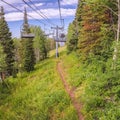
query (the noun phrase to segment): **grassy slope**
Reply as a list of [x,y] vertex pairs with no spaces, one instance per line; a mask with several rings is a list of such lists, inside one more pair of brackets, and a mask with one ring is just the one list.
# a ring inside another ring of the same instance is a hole
[[[56,66],[57,60],[55,60],[53,56],[51,58],[37,64],[36,69],[36,70],[28,74],[27,73],[23,73],[18,75],[18,78],[10,78],[7,83],[7,87],[6,85],[1,85],[0,83],[0,120],[78,120],[77,115],[75,110],[71,103],[69,96],[67,94],[64,89],[59,76],[57,72],[56,71]],[[55,52],[53,52],[49,55],[51,56]]]
[[86,120],[120,120],[120,77],[120,73],[114,73],[109,70],[112,69],[108,66],[111,66],[111,63],[107,62],[106,65],[108,67],[105,73],[102,72],[102,63],[104,67],[104,64],[100,61],[94,61],[93,64],[88,65],[83,65],[79,60],[74,53],[71,54],[67,56],[65,55],[61,57],[62,61],[63,61],[64,69],[67,73],[68,75],[66,79],[71,86],[72,87],[76,88],[75,89],[76,99],[77,97],[78,101],[83,102],[84,105],[82,110],[86,118]]
[[67,74],[66,79],[69,84],[71,87],[72,88],[75,90],[75,96],[78,101],[82,103],[82,99],[81,98],[85,91],[86,83],[86,82],[83,76],[85,75],[83,74],[85,74],[83,70],[84,70],[84,69],[79,60],[74,53],[73,53],[69,55],[65,55],[65,54],[61,57],[64,69]]
[[[83,110],[82,110],[87,120],[119,120],[120,116],[120,81],[119,74],[114,74],[106,70],[106,74],[101,72],[101,64],[99,60],[98,64],[96,61],[88,66],[84,66],[78,59],[74,53],[67,55],[63,52],[60,53],[60,58],[56,60],[54,58],[55,50],[50,53],[51,58],[42,62],[36,66],[36,70],[29,74],[24,74],[16,79],[9,79],[9,90],[5,86],[4,89],[0,86],[1,91],[0,96],[0,120],[77,120],[77,116],[75,111],[71,103],[70,99],[64,90],[63,86],[59,77],[56,71],[56,64],[59,59],[63,62],[63,66],[66,73],[66,81],[70,84],[72,88],[75,88],[75,93],[76,97],[79,101],[84,103]],[[60,50],[64,51],[65,47]]]

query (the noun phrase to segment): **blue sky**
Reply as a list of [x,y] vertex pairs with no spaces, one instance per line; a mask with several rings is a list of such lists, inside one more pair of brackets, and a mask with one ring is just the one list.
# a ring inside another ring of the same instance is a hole
[[[59,13],[58,4],[58,0],[24,0],[26,2],[34,8],[30,1],[32,1],[37,8],[35,12],[33,10],[23,2],[23,0],[3,0],[10,4],[11,4],[16,7],[22,11],[24,11],[24,7],[26,7],[28,14],[33,17],[32,19],[29,17],[28,17],[30,26],[31,25],[35,25],[40,26],[44,31],[44,27],[46,33],[49,33],[50,30],[53,25],[49,23],[51,21],[53,24],[61,26],[60,18]],[[12,37],[20,37],[20,29],[23,23],[23,13],[20,13],[22,12],[16,10],[5,3],[1,1],[0,2],[0,6],[3,6],[4,8],[5,13],[5,17],[8,23],[10,30],[12,33]],[[65,24],[65,28],[66,30],[69,24],[74,18],[77,5],[78,0],[60,0],[61,6],[61,11],[62,17],[64,20]],[[49,22],[48,22],[38,14],[37,15],[36,11],[43,14],[42,15],[48,16],[47,17],[49,20]],[[37,21],[33,18],[38,19],[38,21]]]

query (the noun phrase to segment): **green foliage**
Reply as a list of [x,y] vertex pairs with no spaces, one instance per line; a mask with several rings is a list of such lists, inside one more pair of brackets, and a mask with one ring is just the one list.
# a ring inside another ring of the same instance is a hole
[[77,33],[77,26],[75,25],[77,25],[76,21],[73,21],[73,22],[69,24],[67,38],[67,47],[68,53],[69,53],[77,49],[77,40],[78,42]]
[[[86,120],[118,120],[120,117],[119,113],[120,109],[118,105],[120,104],[119,96],[120,92],[120,84],[119,86],[120,81],[119,64],[119,60],[116,64],[116,71],[112,71],[111,66],[112,68],[112,64],[113,44],[116,35],[115,28],[117,21],[117,16],[115,16],[115,14],[117,10],[115,3],[115,1],[107,0],[103,1],[103,0],[82,0],[78,2],[78,7],[76,13],[76,18],[78,26],[78,36],[77,53],[80,57],[79,61],[73,57],[73,53],[69,56],[67,56],[67,59],[64,59],[64,63],[65,69],[69,74],[68,81],[70,83],[71,87],[75,88],[76,97],[81,101],[83,102],[83,112]],[[119,52],[118,55],[116,56],[119,56]]]
[[67,46],[68,52],[72,51],[77,49],[77,52],[80,57],[82,61],[89,59],[89,55],[92,54],[96,56],[94,57],[98,56],[102,58],[101,59],[107,60],[108,58],[112,56],[113,51],[112,47],[111,47],[115,38],[116,34],[115,29],[117,21],[117,17],[116,14],[117,12],[116,1],[110,0],[104,0],[106,1],[100,0],[80,0],[79,2],[78,0],[78,5],[77,7],[75,19],[73,21],[69,26],[68,31],[68,39]]
[[35,34],[34,42],[34,46],[36,58],[36,61],[39,62],[39,61],[44,59],[47,58],[49,49],[49,47],[47,47],[51,45],[47,45],[49,44],[48,43],[47,39],[44,33],[41,28],[36,26],[32,26],[31,28],[31,32]]
[[23,66],[25,71],[29,72],[33,70],[34,70],[35,60],[34,50],[33,45],[33,39],[29,38],[31,39],[26,38],[28,39],[24,39],[24,45],[25,43],[24,50],[24,54],[23,58],[24,62],[23,60]]
[[[118,119],[120,117],[119,114],[119,107],[117,105],[120,103],[118,95],[119,87],[119,75],[113,73],[109,71],[104,74],[100,72],[93,72],[94,75],[90,76],[90,78],[87,78],[87,86],[85,90],[85,93],[83,97],[85,102],[85,104],[84,108],[86,112],[86,117],[88,120],[91,115],[91,119],[102,119],[104,120],[105,118],[109,120],[111,119],[114,120]],[[86,69],[90,69],[89,67]],[[94,64],[93,66],[95,66]]]
[[22,45],[20,39],[16,38],[13,38],[14,46],[15,59],[14,68],[14,77],[16,77],[16,75],[21,69],[22,57],[23,59],[22,55],[23,54],[22,51],[23,53]]
[[[28,72],[33,71],[34,70],[35,60],[36,62],[35,57],[35,56],[33,44],[33,38],[24,38],[21,40],[22,48],[23,53],[21,54],[22,58],[22,66],[23,70],[24,70]],[[23,32],[23,33],[27,34],[31,33],[28,22],[26,8],[25,10],[24,17]]]
[[[116,54],[117,57],[115,61],[113,61],[113,68],[115,72],[116,70],[116,72],[120,70],[120,63],[119,59],[120,55],[120,42],[118,42],[116,43],[115,41],[113,46],[116,47],[118,51],[115,53],[113,54]],[[115,51],[114,50],[114,52],[115,52]],[[114,67],[115,67],[115,68],[114,69]]]
[[65,91],[62,83],[59,76],[56,71],[56,60],[52,59],[48,59],[43,61],[36,65],[35,70],[35,71],[28,73],[20,73],[18,74],[18,78],[9,78],[7,82],[7,83],[9,87],[2,87],[2,84],[0,84],[0,120],[27,120],[75,120],[73,119],[78,120],[76,111],[75,110],[69,97]]
[[[83,67],[79,68],[79,60],[76,56],[74,52],[73,52],[68,56],[64,56],[64,61],[63,59],[64,67],[64,68],[68,73],[69,74],[67,78],[68,82],[71,86],[76,87],[80,86],[82,82],[82,79],[79,79],[81,75],[80,73],[80,69]],[[70,69],[65,69],[68,68]]]
[[5,57],[6,57],[3,51],[3,48],[0,43],[0,72],[5,71],[6,66]]
[[14,47],[13,40],[11,38],[11,32],[10,34],[9,29],[6,21],[5,21],[3,8],[1,6],[1,10],[0,13],[1,11],[0,18],[0,43],[3,47],[3,50],[6,56],[5,58],[6,66],[6,70],[8,74],[8,75],[12,75],[13,74],[14,66]]
[[85,117],[85,120],[97,120],[95,119],[102,120],[119,120],[120,116],[120,110],[119,106],[120,102],[120,71],[112,71],[111,67],[112,61],[111,59],[108,59],[107,62],[103,59],[99,59],[99,57],[96,58],[93,56],[92,55],[90,59],[89,57],[89,63],[88,61],[83,63],[83,62],[78,59],[75,53],[71,53],[70,55],[66,55],[62,56],[64,57],[63,61],[64,69],[67,73],[68,75],[66,78],[68,82],[71,86],[71,88],[74,88],[74,92],[76,97],[79,101],[83,103],[83,106],[82,111]]
[[46,45],[47,51],[49,51],[55,49],[56,45],[55,39],[54,41],[52,38],[47,38],[47,39],[46,43],[47,41]]

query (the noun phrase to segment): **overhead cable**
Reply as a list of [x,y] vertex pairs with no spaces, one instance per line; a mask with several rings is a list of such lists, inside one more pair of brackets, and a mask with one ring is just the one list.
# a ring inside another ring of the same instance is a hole
[[[6,4],[20,12],[24,14],[24,12],[13,5],[3,0],[1,0],[2,2]],[[46,24],[40,20],[35,18],[32,16],[28,14],[26,15],[33,19],[43,24],[44,25]]]
[[60,0],[58,0],[59,11],[61,24],[62,26],[62,20],[61,9]]
[[50,19],[44,14],[42,14],[44,13],[39,10],[41,9],[37,9],[39,8],[30,0],[28,0],[35,8],[35,9],[39,11],[39,13],[38,14],[42,17],[47,20],[47,22],[53,25],[54,25],[56,24],[52,23]]

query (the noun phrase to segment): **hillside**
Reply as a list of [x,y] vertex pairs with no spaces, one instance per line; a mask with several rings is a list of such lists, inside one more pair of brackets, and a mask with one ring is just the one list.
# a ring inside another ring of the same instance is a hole
[[20,73],[17,78],[11,78],[6,81],[4,85],[0,84],[0,120],[59,120],[77,120],[77,114],[72,104],[69,96],[65,91],[64,87],[60,79],[60,77],[56,69],[57,61],[59,61],[52,56],[48,59],[37,64],[35,68],[35,71],[30,73]]
[[94,63],[90,65],[83,64],[78,58],[74,52],[68,55],[66,53],[66,48],[62,47],[59,51],[60,51],[60,57],[56,59],[55,56],[55,51],[51,51],[49,59],[43,61],[36,65],[35,71],[28,74],[26,73],[20,73],[17,78],[11,78],[6,81],[6,84],[0,85],[0,120],[85,120],[97,120],[95,119],[102,120],[119,120],[120,116],[120,112],[119,104],[120,106],[119,95],[119,80],[118,78],[119,74],[114,74],[109,71],[105,73],[102,72],[101,63],[100,61],[94,61]]
[[[120,0],[60,0],[56,1],[44,0],[27,1],[23,0],[21,2],[13,1],[1,0],[0,15],[0,120],[120,120],[120,43]],[[18,35],[17,30],[21,33],[20,37],[13,37],[14,32]],[[60,47],[65,43],[66,47]],[[39,16],[35,16],[37,12]],[[56,48],[56,54],[54,53]],[[55,56],[60,56],[56,58]]]
[[[85,120],[119,120],[120,118],[120,75],[119,71],[114,72],[114,71],[111,70],[111,58],[108,62],[104,63],[103,61],[98,60],[94,58],[91,64],[83,63],[79,58],[75,52],[72,52],[72,53],[68,55],[64,55],[62,60],[63,70],[67,73],[66,77],[67,83],[72,87],[70,88],[74,91],[75,97],[79,104],[82,104],[82,107],[81,112],[83,113],[84,117]],[[103,68],[106,67],[106,72],[103,72]]]

